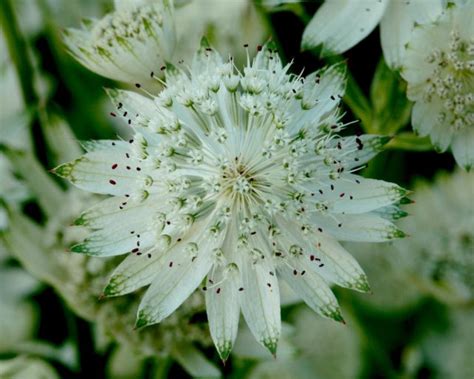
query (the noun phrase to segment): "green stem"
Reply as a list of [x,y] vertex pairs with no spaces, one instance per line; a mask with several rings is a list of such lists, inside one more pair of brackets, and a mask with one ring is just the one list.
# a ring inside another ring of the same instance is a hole
[[370,133],[371,129],[372,119],[372,110],[369,101],[363,93],[358,84],[348,70],[346,75],[347,79],[346,90],[343,100],[346,104],[351,110],[355,116],[361,120],[361,125],[364,131]]
[[2,27],[6,40],[9,53],[17,73],[20,83],[24,104],[28,107],[30,106],[35,107],[39,101],[33,85],[34,81],[34,70],[28,55],[28,50],[26,42],[20,31],[15,13],[11,4],[10,0],[2,0],[0,3],[0,19]]
[[353,304],[353,300],[346,295],[343,295],[340,303],[344,302],[344,309],[346,313],[350,314],[352,320],[354,320],[354,329],[358,334],[360,339],[366,347],[371,355],[380,366],[380,367],[384,372],[385,378],[390,379],[396,379],[399,377],[389,357],[377,339],[372,333],[370,329],[365,324],[358,313]]
[[159,358],[155,359],[154,366],[154,371],[152,377],[151,375],[151,379],[167,379],[168,377],[168,373],[171,367],[172,363],[173,362],[171,358],[167,357],[163,358]]

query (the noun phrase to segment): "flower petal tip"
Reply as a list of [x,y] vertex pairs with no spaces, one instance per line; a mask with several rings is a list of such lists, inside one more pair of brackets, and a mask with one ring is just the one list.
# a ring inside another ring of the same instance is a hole
[[134,330],[138,330],[143,328],[150,324],[152,324],[151,323],[148,317],[143,311],[144,310],[140,310],[138,314],[136,322],[134,328]]
[[88,254],[90,253],[86,243],[78,243],[80,244],[73,245],[71,248],[71,252],[77,253]]
[[276,357],[278,341],[274,339],[271,339],[263,341],[263,345],[267,348],[274,358],[276,359]]
[[220,344],[216,345],[216,348],[220,358],[224,366],[229,357],[232,350],[233,343],[229,340],[227,340]]
[[66,163],[50,170],[48,171],[58,176],[66,179],[71,177],[72,170],[74,165],[71,163]]

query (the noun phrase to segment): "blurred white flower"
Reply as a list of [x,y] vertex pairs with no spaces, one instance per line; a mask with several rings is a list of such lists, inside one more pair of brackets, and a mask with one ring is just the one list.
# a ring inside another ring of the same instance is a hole
[[430,367],[434,368],[431,378],[436,379],[468,379],[473,377],[474,373],[474,361],[472,358],[474,355],[474,324],[473,309],[471,308],[457,310],[452,312],[450,316],[450,326],[440,332],[433,331],[423,342],[422,347],[429,363]]
[[20,343],[29,340],[33,338],[36,326],[36,314],[37,310],[33,303],[26,298],[33,293],[38,287],[38,282],[21,268],[0,266],[0,353],[8,352]]
[[172,0],[116,0],[115,5],[115,11],[98,20],[87,20],[83,22],[83,29],[68,29],[65,33],[65,43],[74,57],[90,70],[108,78],[131,83],[145,83],[156,82],[153,78],[154,74],[159,73],[162,66],[171,59],[175,46],[174,9]]
[[415,104],[412,113],[412,124],[414,129],[423,136],[429,135],[434,146],[440,151],[444,151],[450,146],[458,164],[468,170],[474,165],[474,25],[472,18],[474,11],[474,2],[470,1],[463,5],[451,5],[437,22],[415,28],[408,43],[401,74],[408,83],[408,96]]
[[133,92],[113,90],[109,93],[117,107],[116,115],[123,116],[136,132],[134,139],[127,141],[100,141],[87,144],[88,153],[75,161],[60,166],[54,171],[84,190],[113,196],[84,213],[77,223],[93,229],[92,234],[72,251],[104,257],[129,254],[113,274],[105,291],[106,296],[124,295],[151,284],[141,303],[137,320],[138,328],[159,322],[171,314],[203,281],[211,334],[223,360],[229,355],[237,332],[240,309],[256,339],[275,354],[280,333],[280,299],[277,275],[282,277],[317,313],[342,321],[337,302],[329,287],[330,283],[362,291],[368,291],[366,276],[353,258],[337,241],[344,240],[379,242],[400,237],[404,234],[385,218],[407,192],[395,184],[359,177],[353,174],[380,150],[386,139],[378,136],[340,137],[335,133],[343,129],[338,108],[344,89],[344,73],[341,66],[326,68],[304,78],[288,73],[290,65],[283,66],[273,47],[265,46],[242,71],[237,71],[231,60],[226,62],[204,41],[192,64],[183,69],[170,66],[166,69],[166,87],[157,97],[146,97]]
[[0,378],[17,379],[59,379],[59,376],[52,366],[42,359],[25,356],[20,356],[15,358],[6,360],[0,360]]
[[349,325],[343,325],[319,318],[307,309],[299,308],[291,316],[294,327],[293,334],[289,336],[289,340],[295,347],[298,352],[293,358],[281,359],[260,363],[249,374],[248,379],[291,379],[295,378],[302,379],[350,379],[357,378],[362,366],[362,345],[356,332],[356,328],[350,318],[348,318]]
[[231,55],[238,64],[244,64],[246,59],[246,51],[242,46],[247,43],[250,48],[254,49],[265,41],[269,34],[263,19],[256,10],[252,0],[235,0],[231,1],[213,0],[194,0],[176,9],[175,14],[178,39],[175,56],[176,60],[192,61],[193,56],[202,36],[206,36],[211,44],[218,50]]
[[431,292],[442,300],[452,303],[469,302],[474,301],[474,230],[473,226],[474,216],[474,203],[471,198],[474,193],[474,174],[460,171],[450,176],[441,176],[432,186],[425,184],[416,186],[414,199],[416,203],[410,207],[411,217],[406,218],[400,225],[412,236],[395,244],[398,249],[398,260],[400,270],[406,270],[423,290]]
[[422,293],[419,288],[415,285],[414,280],[411,276],[412,272],[408,271],[406,267],[400,263],[400,254],[396,247],[391,244],[360,244],[353,243],[345,245],[353,254],[370,279],[371,293],[364,296],[357,296],[358,300],[377,309],[378,311],[387,313],[405,311],[411,308],[421,299]]
[[320,7],[304,31],[302,43],[302,48],[309,49],[322,45],[322,55],[329,55],[342,53],[350,49],[371,33],[380,22],[381,43],[386,63],[392,68],[400,68],[404,52],[405,45],[409,40],[416,25],[422,24],[434,21],[442,12],[442,0],[326,0],[324,4]]

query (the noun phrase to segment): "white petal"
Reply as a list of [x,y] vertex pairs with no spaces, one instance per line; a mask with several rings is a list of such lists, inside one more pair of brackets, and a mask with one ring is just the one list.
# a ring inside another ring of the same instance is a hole
[[130,293],[142,287],[149,285],[154,279],[156,274],[165,263],[164,258],[158,253],[153,255],[149,258],[144,256],[128,255],[114,271],[106,287],[103,292],[105,296],[118,296]]
[[223,282],[207,289],[206,294],[206,306],[211,337],[222,360],[226,361],[231,351],[237,335],[240,312],[240,301],[239,299],[241,295],[240,276],[238,272],[237,266],[233,265],[226,269],[221,267],[211,271],[214,275],[208,278],[214,283],[218,283],[222,281],[223,277],[225,278]]
[[164,270],[167,275],[171,271],[167,268],[176,268],[174,261],[177,257],[183,258],[187,253],[182,250],[189,249],[191,243],[196,243],[199,249],[198,254],[207,254],[212,250],[214,241],[209,238],[202,241],[202,245],[197,244],[200,242],[195,238],[203,238],[205,223],[197,223],[190,228],[186,234],[181,237],[181,241],[172,240],[171,236],[163,235],[156,239],[156,241],[152,249],[145,251],[139,256],[135,255],[131,255],[121,262],[112,275],[107,286],[104,291],[105,296],[114,296],[126,294],[151,283],[160,272]]
[[156,267],[154,280],[142,299],[138,312],[136,327],[141,327],[152,324],[158,323],[175,311],[192,293],[199,285],[208,272],[212,263],[210,251],[201,251],[197,256],[192,257],[184,251],[176,251],[172,256],[168,256],[167,264]]
[[445,152],[451,143],[453,136],[453,131],[451,125],[444,123],[438,122],[434,124],[430,134],[431,141],[433,145],[438,152]]
[[337,64],[317,71],[309,75],[305,79],[305,83],[303,89],[303,98],[301,104],[304,105],[313,106],[309,111],[301,113],[300,104],[295,103],[293,114],[300,115],[300,118],[294,118],[293,122],[295,126],[300,128],[308,124],[312,127],[316,124],[320,123],[324,118],[331,114],[336,110],[345,91],[346,79],[345,75],[346,71],[345,65],[341,64]]
[[383,16],[388,0],[361,0],[357,1],[349,0],[327,0],[319,9],[304,31],[302,45],[303,48],[308,49],[313,48],[323,43],[323,49],[322,53],[326,55],[345,52],[366,37],[377,25]]
[[106,91],[116,109],[115,115],[123,118],[126,124],[134,128],[134,130],[144,135],[148,144],[156,145],[161,141],[161,137],[156,132],[157,120],[159,120],[162,112],[152,99],[131,91],[112,89],[107,89]]
[[401,231],[391,222],[373,213],[364,213],[362,214],[351,214],[347,215],[343,214],[333,216],[333,217],[320,214],[315,214],[311,216],[311,220],[314,224],[322,229],[324,234],[328,234],[332,237],[340,241],[367,242],[383,242],[392,240],[396,238],[401,238],[406,235]]
[[109,150],[97,150],[86,154],[74,161],[62,165],[54,169],[54,173],[64,178],[68,179],[79,188],[95,193],[117,195],[123,195],[133,193],[138,188],[142,188],[146,185],[151,185],[150,178],[140,172],[137,168],[141,169],[141,161],[135,155],[126,143],[117,141],[111,143]]
[[129,252],[138,252],[143,253],[155,243],[159,225],[153,219],[160,211],[158,195],[151,195],[145,199],[125,197],[113,197],[105,200],[83,213],[79,219],[75,221],[75,225],[85,225],[93,230],[84,242],[72,247],[72,251],[89,255],[110,256],[123,254]]
[[367,179],[359,176],[347,174],[338,179],[331,182],[331,186],[321,188],[314,186],[311,190],[311,186],[305,186],[310,190],[314,191],[311,201],[317,202],[321,201],[326,203],[329,212],[338,214],[342,213],[355,214],[361,214],[395,203],[407,195],[408,191],[395,184],[375,179]]
[[[357,167],[361,167],[384,149],[385,144],[389,142],[391,138],[386,136],[372,135],[362,135],[358,137],[351,136],[349,137],[343,137],[339,139],[334,139],[330,145],[332,147],[336,147],[338,143],[340,143],[343,154],[340,159],[342,164],[347,171]],[[353,151],[347,155],[347,151]]]
[[[281,327],[279,289],[274,270],[268,269],[261,263],[253,264],[244,261],[244,265],[241,269],[243,287],[242,296],[242,312],[249,328],[259,343],[263,344],[274,356],[276,353],[278,340],[280,336]],[[271,276],[270,272],[274,273]]]
[[[320,238],[317,251],[321,254],[321,262],[327,261],[326,269],[320,273],[323,275],[329,273],[328,278],[337,284],[347,288],[351,288],[363,292],[369,291],[369,287],[366,275],[358,263],[336,240],[329,238]],[[311,263],[316,267],[320,265],[320,264]]]
[[172,357],[176,359],[188,373],[193,377],[200,378],[221,377],[221,374],[217,367],[208,360],[200,350],[188,343],[182,343],[175,347],[172,352]]
[[367,292],[369,288],[366,276],[362,269],[353,257],[334,239],[324,233],[311,234],[311,233],[303,235],[296,224],[277,217],[277,223],[285,239],[288,240],[290,245],[294,244],[303,248],[303,253],[307,262],[307,267],[324,277],[328,282],[337,284],[344,287],[356,289],[360,291]]
[[[413,107],[412,114],[412,126],[414,130],[422,136],[428,135],[431,131],[434,125],[438,122],[436,118],[437,114],[436,106],[429,104],[421,102],[416,102]],[[437,108],[441,110],[441,107]]]
[[469,171],[473,167],[474,163],[474,129],[471,124],[467,126],[467,127],[457,133],[453,139],[452,148],[453,154],[455,158],[457,163],[466,170]]
[[420,24],[434,21],[441,13],[443,8],[440,0],[417,0],[413,1],[397,0],[391,0],[388,5],[380,25],[381,41],[384,56],[388,66],[395,69],[400,68],[405,49],[405,45],[409,40],[414,28],[415,23]]
[[326,317],[332,318],[338,321],[342,321],[342,317],[340,311],[337,301],[327,282],[318,274],[311,270],[306,270],[305,265],[301,264],[296,258],[290,262],[293,267],[289,267],[289,265],[283,264],[278,267],[278,272],[296,293],[304,300],[306,304],[316,312]]

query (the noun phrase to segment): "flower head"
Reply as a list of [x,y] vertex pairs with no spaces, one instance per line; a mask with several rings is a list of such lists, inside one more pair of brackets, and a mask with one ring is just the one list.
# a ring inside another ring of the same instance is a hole
[[427,289],[442,300],[453,303],[473,302],[474,298],[474,278],[472,274],[474,270],[474,232],[472,225],[474,214],[474,207],[471,196],[474,192],[474,175],[460,171],[451,176],[442,176],[432,187],[426,184],[417,186],[415,198],[416,203],[412,207],[413,216],[404,220],[402,227],[412,234],[411,238],[399,242],[395,245],[399,250],[399,260],[400,268],[404,268],[420,283],[423,290]]
[[393,0],[366,0],[362,1],[344,0],[327,0],[316,13],[304,31],[302,43],[303,48],[312,48],[322,45],[322,54],[327,55],[343,53],[353,47],[372,32],[380,22],[381,43],[385,59],[391,68],[399,68],[404,52],[404,47],[410,37],[415,25],[430,22],[436,19],[442,13],[442,0],[413,0],[409,1]]
[[415,102],[412,115],[412,126],[422,135],[429,135],[433,143],[440,151],[444,151],[450,146],[458,164],[468,170],[474,163],[474,28],[471,17],[474,11],[474,3],[470,2],[463,6],[450,6],[445,13],[436,23],[417,27],[414,31],[408,45],[402,69],[402,75],[408,83],[408,98]]
[[77,223],[93,229],[92,234],[72,251],[101,256],[128,255],[116,270],[105,290],[107,296],[124,295],[149,284],[138,311],[137,327],[159,322],[167,317],[200,285],[205,294],[211,334],[222,358],[226,360],[236,336],[240,310],[257,340],[275,354],[280,331],[280,304],[278,278],[284,279],[314,310],[327,317],[342,320],[336,299],[328,286],[334,284],[362,291],[368,291],[367,279],[357,263],[336,240],[383,241],[404,236],[385,216],[397,211],[397,204],[407,193],[395,184],[358,177],[353,173],[380,150],[386,139],[378,136],[340,137],[335,133],[345,127],[340,121],[338,105],[344,90],[344,73],[341,66],[333,66],[304,77],[289,74],[290,65],[283,65],[272,46],[262,47],[255,58],[239,71],[204,42],[189,68],[166,67],[166,89],[156,96],[147,97],[133,92],[109,90],[118,111],[136,131],[131,141],[101,141],[87,144],[88,153],[72,162],[60,166],[54,171],[82,189],[113,196],[85,212]]
[[127,0],[129,1],[115,1],[116,8],[114,12],[106,15],[102,20],[84,20],[82,29],[68,29],[65,34],[65,42],[73,56],[87,68],[101,75],[112,79],[134,83],[138,81],[144,83],[153,80],[154,73],[159,73],[161,68],[167,60],[171,59],[175,45],[175,37],[172,0]]

